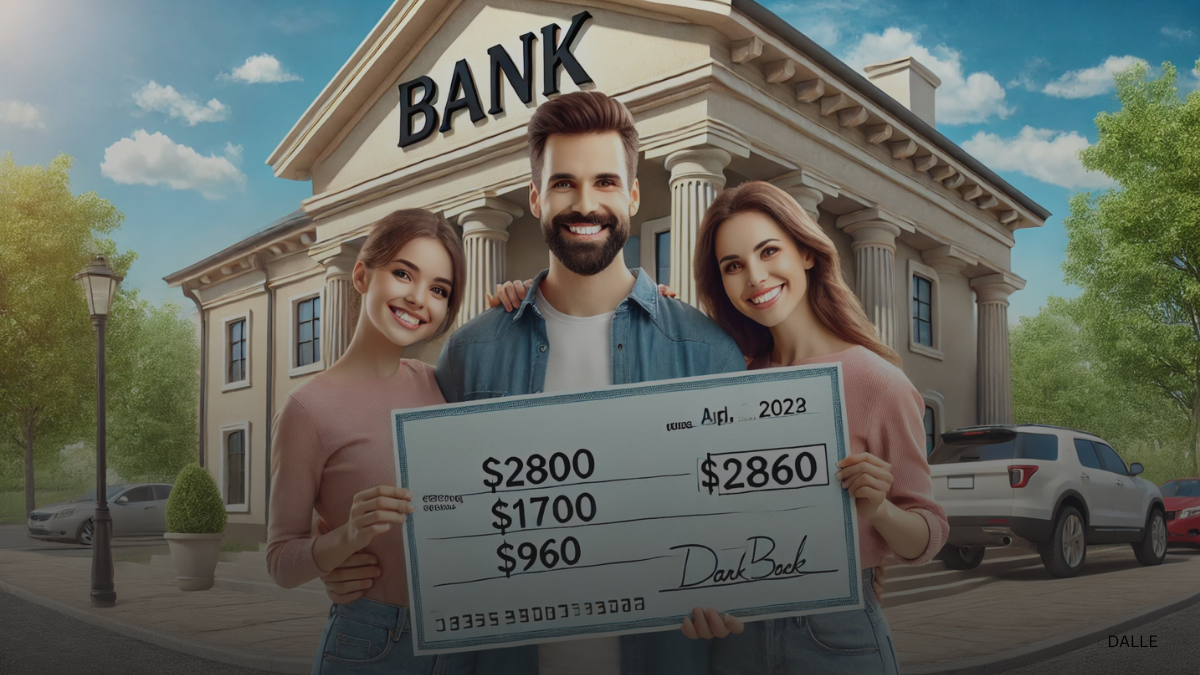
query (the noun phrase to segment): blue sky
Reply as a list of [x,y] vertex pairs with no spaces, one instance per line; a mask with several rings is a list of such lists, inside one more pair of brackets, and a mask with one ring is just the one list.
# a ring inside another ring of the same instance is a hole
[[[71,181],[75,192],[97,191],[127,217],[115,238],[120,248],[136,250],[140,257],[126,281],[156,303],[168,298],[192,308],[160,278],[235,242],[299,207],[311,184],[275,178],[264,160],[391,5],[387,0],[256,2],[213,0],[204,3],[133,0],[0,0],[0,152],[12,151],[18,164],[43,164],[61,152],[76,158]],[[891,2],[884,0],[767,1],[763,3],[852,67],[913,54],[943,80],[937,95],[938,129],[1054,214],[1043,228],[1018,231],[1012,269],[1029,283],[1011,299],[1010,319],[1036,313],[1048,295],[1072,296],[1078,291],[1063,284],[1061,270],[1069,196],[1077,191],[1106,188],[1107,180],[1083,171],[1074,154],[1097,138],[1092,120],[1099,111],[1116,109],[1109,72],[1141,58],[1156,69],[1165,60],[1178,66],[1180,92],[1193,91],[1200,83],[1192,69],[1200,53],[1200,4],[1189,0],[1155,3],[1151,11],[1129,2]]]

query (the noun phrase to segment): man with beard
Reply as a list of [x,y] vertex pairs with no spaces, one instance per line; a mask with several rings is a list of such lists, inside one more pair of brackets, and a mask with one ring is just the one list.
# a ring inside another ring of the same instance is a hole
[[[604,386],[745,370],[745,361],[734,340],[693,306],[660,296],[657,287],[642,270],[627,270],[621,252],[630,235],[630,220],[640,205],[640,188],[637,180],[638,140],[632,117],[624,105],[600,92],[572,92],[541,104],[532,117],[527,130],[531,161],[530,210],[539,219],[550,254],[549,269],[538,275],[514,313],[490,309],[455,332],[446,343],[437,366],[437,379],[447,402],[479,400],[490,397],[600,388]],[[679,632],[662,632],[519,647],[480,654],[480,662],[495,657],[518,658],[541,675],[707,673],[707,641],[692,641]],[[692,632],[728,634],[731,627],[740,632],[740,622],[731,617],[722,621],[711,608],[708,617],[686,627]]]
[[[682,302],[660,296],[657,286],[642,270],[627,270],[620,255],[630,233],[630,219],[638,210],[641,193],[637,179],[638,140],[631,113],[619,102],[599,92],[575,92],[547,101],[537,108],[527,128],[531,159],[530,210],[539,219],[550,254],[550,267],[537,276],[513,314],[496,307],[477,316],[447,339],[435,372],[446,402],[474,401],[493,397],[600,388],[605,386],[745,370],[745,361],[735,341],[698,310]],[[693,620],[686,619],[682,632],[663,632],[561,642],[461,654],[463,658],[475,657],[475,673],[525,673],[531,675],[614,675],[707,674],[709,642],[685,638],[722,636],[741,631],[741,621],[698,608]],[[353,600],[356,580],[369,578],[371,567],[338,569],[324,578],[332,596],[340,602]]]

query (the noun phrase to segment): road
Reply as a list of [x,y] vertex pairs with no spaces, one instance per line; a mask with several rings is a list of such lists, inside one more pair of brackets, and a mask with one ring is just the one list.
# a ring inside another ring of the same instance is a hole
[[4,609],[0,614],[0,673],[15,675],[149,675],[266,675],[266,671],[259,671],[207,660],[156,646],[71,618],[0,590],[0,604]]
[[[1200,671],[1200,607],[1200,603],[1152,622],[1122,632],[1115,640],[1118,646],[1109,647],[1110,638],[1092,645],[1024,668],[1006,671],[1003,675],[1096,675],[1146,673],[1157,675],[1192,675]],[[1125,637],[1128,644],[1150,644],[1153,635],[1155,647],[1120,647],[1121,638]]]

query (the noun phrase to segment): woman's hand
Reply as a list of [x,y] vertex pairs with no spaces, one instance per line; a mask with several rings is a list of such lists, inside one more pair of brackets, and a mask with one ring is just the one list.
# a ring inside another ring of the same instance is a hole
[[872,454],[864,452],[851,455],[836,463],[840,470],[834,476],[855,500],[856,511],[859,517],[871,520],[879,513],[893,482],[890,464]]
[[532,283],[532,279],[523,281],[510,281],[497,285],[495,296],[489,294],[485,296],[489,308],[493,308],[502,304],[507,312],[511,312],[523,302]]
[[346,542],[353,551],[359,551],[370,543],[374,537],[390,530],[393,524],[397,526],[405,522],[407,514],[415,510],[410,501],[413,495],[409,490],[389,485],[380,485],[360,492],[354,496],[345,532]]
[[736,617],[729,614],[721,615],[715,608],[710,606],[706,610],[696,606],[691,617],[685,617],[681,630],[689,639],[705,639],[724,638],[731,634],[739,634],[744,631],[744,623]]
[[[381,575],[381,569],[375,556],[368,553],[356,553],[330,572],[319,576],[326,588],[327,595],[334,604],[349,604],[364,596],[366,590],[373,586],[373,579]],[[317,526],[318,534],[324,536],[332,530],[323,519],[318,519]]]
[[659,294],[664,297],[674,298],[677,296],[676,292],[672,290],[669,286],[662,284],[658,284],[657,289],[658,287]]

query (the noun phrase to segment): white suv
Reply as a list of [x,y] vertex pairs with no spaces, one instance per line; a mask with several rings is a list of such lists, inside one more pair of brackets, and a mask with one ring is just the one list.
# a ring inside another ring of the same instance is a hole
[[946,511],[950,526],[948,542],[940,557],[952,569],[970,569],[981,563],[986,546],[1006,546],[1017,536],[1036,544],[1046,569],[1056,577],[1071,577],[1081,570],[1088,544],[1131,543],[1139,562],[1146,565],[1160,565],[1166,554],[1165,509],[1157,485],[1138,477],[1143,467],[1136,462],[1128,468],[1116,452],[1098,436],[1076,430],[1041,425],[993,426],[965,427],[945,434],[929,458],[934,496]]

